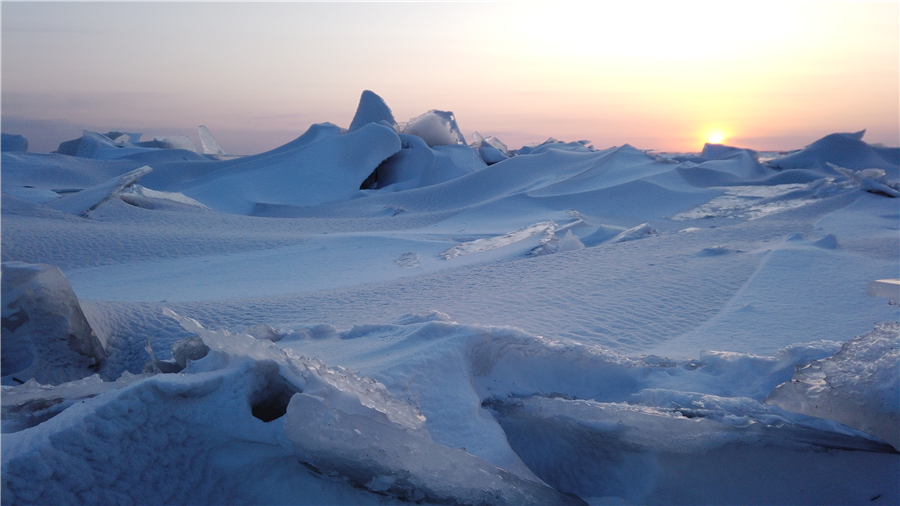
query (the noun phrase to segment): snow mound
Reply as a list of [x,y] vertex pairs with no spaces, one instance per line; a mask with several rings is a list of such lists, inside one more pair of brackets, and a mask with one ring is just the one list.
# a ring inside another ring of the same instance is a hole
[[258,204],[308,206],[351,198],[358,192],[361,185],[380,163],[401,149],[400,139],[393,130],[382,125],[370,123],[353,132],[341,135],[339,128],[330,124],[316,125],[294,142],[267,153],[240,159],[191,183],[181,192],[217,211],[238,214],[251,214]]
[[900,348],[900,322],[889,322],[876,325],[874,330],[851,340],[831,357],[814,361],[796,370],[791,380],[779,386],[766,398],[765,402],[780,407],[784,410],[834,420],[881,438],[900,451]]
[[27,152],[28,148],[28,139],[21,135],[2,133],[0,136],[0,151],[5,152]]
[[82,137],[61,143],[55,153],[77,157],[108,160],[149,153],[160,149],[171,150],[179,150],[188,152],[194,157],[198,156],[190,138],[182,135],[155,137],[149,141],[139,141],[141,134],[135,133],[111,132],[104,134],[84,130]]
[[425,313],[407,314],[395,320],[394,323],[398,325],[410,325],[435,321],[449,323],[455,323],[450,316],[445,313],[436,310],[432,310]]
[[828,163],[854,170],[860,170],[872,168],[878,168],[886,171],[890,179],[897,180],[900,169],[896,162],[892,163],[881,156],[867,143],[862,140],[866,130],[854,133],[837,133],[828,135],[814,142],[802,150],[768,162],[769,166],[782,170],[793,169],[808,169],[818,171],[824,174],[834,175],[835,171],[829,168]]
[[3,383],[24,382],[30,379],[46,384],[58,384],[86,377],[95,373],[106,356],[104,344],[91,328],[67,279],[57,267],[43,264],[29,264],[21,262],[2,262],[2,365]]
[[540,154],[552,149],[553,150],[580,152],[591,152],[593,149],[588,140],[581,140],[573,142],[568,142],[560,141],[552,137],[543,142],[531,144],[524,146],[516,150],[511,150],[510,155]]
[[466,146],[458,145],[448,145],[431,147],[421,138],[414,135],[400,134],[401,150],[380,164],[364,185],[364,188],[379,189],[388,188],[388,191],[400,191],[435,185],[458,178],[479,170],[486,166],[475,151]]
[[257,339],[248,334],[230,333],[224,330],[208,330],[195,320],[183,317],[168,309],[164,309],[164,314],[176,320],[185,330],[197,334],[216,356],[221,367],[246,356],[255,360],[269,360],[278,364],[280,374],[299,392],[304,391],[322,396],[352,412],[359,412],[415,431],[424,425],[424,418],[416,408],[393,397],[379,383],[367,378],[360,378],[348,371],[329,369],[319,361],[295,357],[278,347],[272,341]]
[[465,141],[456,121],[454,114],[449,111],[432,110],[412,119],[401,128],[401,134],[414,135],[423,139],[429,147],[452,145],[464,145]]
[[151,167],[145,166],[116,177],[102,183],[45,204],[47,206],[60,211],[75,215],[86,216],[88,212],[95,209],[104,202],[116,196],[126,188],[133,184],[152,171]]
[[125,373],[115,382],[105,382],[96,374],[85,378],[56,385],[42,384],[32,378],[18,386],[2,386],[2,433],[7,434],[34,427],[52,418],[75,404],[97,396],[110,390],[122,388],[143,378],[142,376]]
[[405,268],[414,268],[421,267],[421,259],[418,254],[413,252],[403,254],[394,261],[398,266]]
[[364,90],[361,95],[358,107],[348,129],[349,133],[357,130],[363,126],[370,123],[378,123],[384,121],[396,129],[396,122],[390,108],[382,98],[373,92],[368,90]]

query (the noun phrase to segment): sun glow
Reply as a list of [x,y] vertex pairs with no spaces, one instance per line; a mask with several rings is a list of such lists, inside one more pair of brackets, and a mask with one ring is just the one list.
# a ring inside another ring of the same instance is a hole
[[725,138],[725,134],[718,132],[711,132],[707,138],[707,142],[711,144],[721,144]]

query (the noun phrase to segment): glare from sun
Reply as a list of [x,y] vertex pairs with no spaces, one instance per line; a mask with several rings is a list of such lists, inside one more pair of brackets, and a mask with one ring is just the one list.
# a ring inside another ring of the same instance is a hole
[[724,135],[723,134],[718,132],[713,132],[715,133],[711,133],[708,137],[707,142],[711,144],[720,144],[722,143],[724,139]]

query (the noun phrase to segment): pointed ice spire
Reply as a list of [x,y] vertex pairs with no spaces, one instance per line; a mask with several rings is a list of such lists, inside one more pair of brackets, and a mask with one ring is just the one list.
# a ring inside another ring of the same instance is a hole
[[200,125],[198,128],[201,142],[204,154],[215,155],[224,155],[226,154],[206,126]]
[[377,123],[383,120],[396,128],[396,123],[391,110],[382,98],[373,92],[368,90],[362,92],[358,107],[349,127],[348,131],[353,131],[369,123]]

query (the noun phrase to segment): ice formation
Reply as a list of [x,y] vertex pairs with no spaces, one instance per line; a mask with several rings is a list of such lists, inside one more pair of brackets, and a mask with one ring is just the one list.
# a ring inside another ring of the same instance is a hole
[[234,160],[233,165],[208,174],[192,182],[182,193],[216,210],[250,215],[258,204],[308,206],[347,199],[353,196],[363,182],[379,164],[401,149],[400,140],[394,131],[380,124],[368,124],[353,132],[341,134],[336,126],[322,125],[310,129],[317,134],[309,143],[292,149],[277,150],[259,155]]
[[508,148],[500,140],[490,136],[486,138],[477,132],[473,134],[475,140],[471,147],[476,150],[484,162],[490,165],[507,159],[510,155]]
[[152,167],[144,166],[102,183],[79,191],[73,194],[64,196],[54,201],[45,204],[51,208],[74,215],[84,216],[104,202],[114,197],[152,171]]
[[198,128],[200,138],[204,154],[211,155],[225,155],[226,153],[209,130],[205,125],[200,125]]
[[587,141],[548,141],[515,149],[478,132],[467,146],[451,112],[432,111],[398,126],[385,101],[364,91],[349,130],[324,122],[272,151],[244,157],[224,156],[202,136],[203,156],[172,135],[145,142],[137,132],[88,133],[47,155],[2,149],[3,286],[2,497],[3,504],[396,504],[407,502],[454,504],[738,504],[897,504],[900,500],[900,455],[897,451],[898,317],[895,277],[900,263],[900,220],[893,195],[900,170],[900,149],[866,144],[860,134],[833,134],[787,155],[709,144],[698,154],[654,154],[629,145],[597,149]]
[[768,162],[770,166],[783,170],[794,169],[814,170],[823,173],[835,174],[833,170],[829,170],[828,163],[854,170],[862,170],[872,168],[884,169],[892,180],[898,180],[898,166],[896,161],[891,161],[882,156],[887,153],[877,151],[862,140],[865,130],[854,133],[838,133],[829,135],[814,142],[802,150]]
[[27,152],[28,148],[28,140],[24,136],[20,135],[2,133],[2,141],[0,141],[0,151],[5,152]]
[[369,90],[364,90],[361,95],[357,109],[348,129],[351,132],[357,130],[363,126],[370,123],[377,123],[384,121],[396,129],[396,122],[390,108],[381,97]]
[[776,388],[767,398],[766,402],[780,407],[785,410],[837,421],[881,438],[900,451],[900,366],[900,325],[896,322],[875,325],[875,329],[846,343],[839,352],[828,358],[811,362],[795,372],[792,379]]
[[19,262],[2,262],[2,371],[4,384],[22,383],[32,379],[44,384],[58,384],[83,378],[96,372],[106,356],[104,344],[90,326],[68,281],[57,267]]
[[423,139],[429,147],[466,144],[464,138],[457,124],[454,114],[449,111],[431,110],[410,120],[402,127],[401,132],[407,135],[414,135]]

